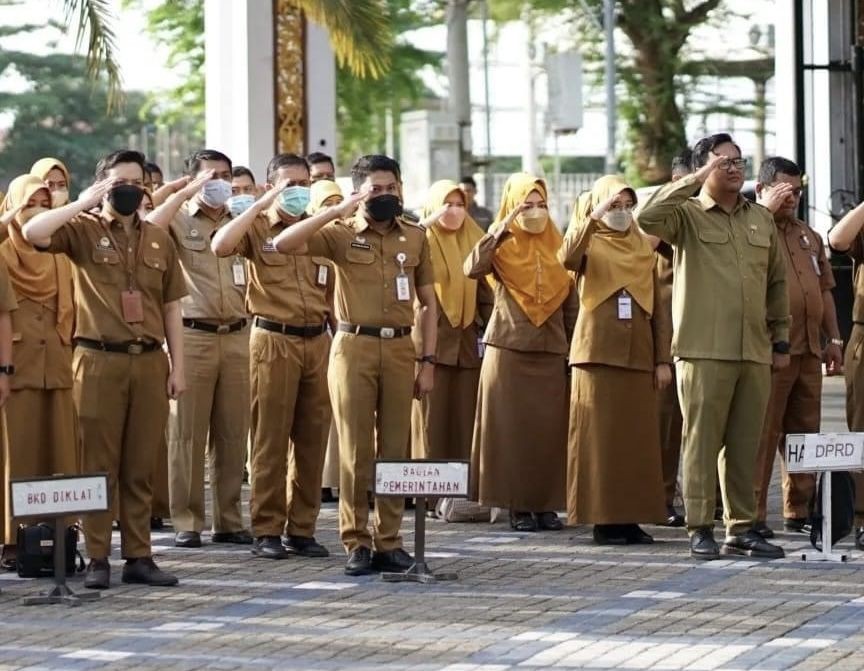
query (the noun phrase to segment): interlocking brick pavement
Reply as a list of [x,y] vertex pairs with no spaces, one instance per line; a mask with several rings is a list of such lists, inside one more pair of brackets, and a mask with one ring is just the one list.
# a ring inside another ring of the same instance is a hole
[[[330,559],[272,561],[252,558],[247,547],[206,545],[198,551],[173,548],[171,530],[153,535],[159,564],[180,575],[182,585],[171,590],[121,585],[119,560],[114,564],[114,583],[100,602],[79,607],[21,605],[21,598],[47,588],[48,580],[27,581],[8,574],[0,577],[0,669],[268,669],[466,671],[502,671],[514,669],[746,669],[847,670],[864,668],[864,561],[857,553],[844,565],[805,563],[797,558],[807,544],[804,536],[780,532],[777,537],[788,553],[785,560],[766,562],[732,559],[700,564],[687,558],[688,543],[682,530],[650,528],[658,541],[654,546],[615,548],[593,546],[588,527],[569,528],[560,533],[514,534],[505,525],[428,523],[429,562],[436,569],[458,572],[458,582],[429,585],[382,583],[378,577],[349,578],[342,573],[335,506],[327,504],[322,512],[319,537],[334,553]],[[842,383],[832,379],[826,383],[825,429],[843,430]],[[776,529],[779,491],[775,481],[770,499]],[[414,543],[410,515],[404,527],[407,548]],[[82,590],[80,577],[69,583]]]

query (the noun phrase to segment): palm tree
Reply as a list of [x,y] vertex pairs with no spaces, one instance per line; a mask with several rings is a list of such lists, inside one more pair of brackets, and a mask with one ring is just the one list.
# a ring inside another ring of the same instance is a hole
[[[388,70],[393,39],[390,18],[383,0],[288,0],[289,4],[304,12],[309,19],[320,24],[328,30],[330,41],[340,65],[347,65],[356,76],[378,78]],[[109,0],[64,0],[65,22],[67,26],[76,25],[76,50],[87,40],[87,65],[92,77],[104,71],[108,78],[109,108],[114,108],[122,97],[122,81],[119,69],[113,24],[116,18],[111,9]]]

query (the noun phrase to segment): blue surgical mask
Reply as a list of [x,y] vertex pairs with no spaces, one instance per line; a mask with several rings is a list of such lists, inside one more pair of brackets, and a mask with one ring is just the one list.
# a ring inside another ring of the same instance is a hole
[[279,197],[279,207],[288,215],[294,217],[300,216],[305,212],[310,200],[310,188],[302,186],[291,186],[284,189]]
[[233,196],[226,201],[226,206],[228,207],[232,217],[237,217],[248,209],[254,204],[255,200],[254,196],[247,194],[240,194]]
[[203,203],[208,206],[215,209],[222,207],[231,196],[232,192],[232,188],[230,183],[224,180],[219,179],[215,179],[207,182],[203,185],[200,196]]

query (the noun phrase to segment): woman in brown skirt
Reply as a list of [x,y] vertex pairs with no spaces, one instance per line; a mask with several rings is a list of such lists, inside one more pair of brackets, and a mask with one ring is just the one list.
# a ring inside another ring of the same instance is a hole
[[[482,345],[480,322],[484,317],[488,319],[491,306],[491,295],[485,280],[469,279],[463,272],[463,263],[484,233],[466,212],[465,197],[457,184],[449,180],[441,180],[431,185],[421,223],[426,227],[435,279],[434,286],[438,304],[437,346],[434,391],[420,400],[414,402],[412,413],[412,457],[423,459],[470,459],[481,358],[479,349]],[[419,328],[415,333],[419,339]]]
[[[4,225],[0,240],[0,255],[7,266],[19,308],[12,313],[14,374],[11,378],[11,394],[5,408],[5,430],[2,434],[5,466],[4,487],[8,498],[10,479],[61,473],[75,474],[78,466],[78,431],[72,391],[72,338],[74,323],[73,288],[70,262],[65,256],[38,252],[21,236],[21,228],[26,221],[51,206],[52,196],[40,177],[25,174],[13,180],[0,210],[0,220]],[[10,519],[7,504],[2,562],[4,568],[15,569],[17,520]]]
[[591,193],[580,198],[559,255],[565,267],[577,273],[580,309],[570,351],[572,375],[568,455],[568,520],[570,524],[594,523],[593,536],[598,544],[652,543],[654,539],[637,525],[641,522],[660,523],[666,519],[660,450],[656,392],[671,383],[670,353],[671,329],[666,310],[659,305],[654,248],[633,221],[632,210],[636,202],[636,192],[617,176],[605,176],[596,182]]
[[472,497],[483,505],[509,509],[511,527],[516,531],[557,530],[563,526],[555,511],[563,509],[565,497],[567,402],[567,347],[579,305],[573,281],[556,257],[563,238],[548,215],[546,182],[523,172],[509,177],[495,223],[475,247],[463,266],[468,276],[477,279],[488,275],[494,291],[494,308],[484,336],[486,347],[481,369],[472,454]]

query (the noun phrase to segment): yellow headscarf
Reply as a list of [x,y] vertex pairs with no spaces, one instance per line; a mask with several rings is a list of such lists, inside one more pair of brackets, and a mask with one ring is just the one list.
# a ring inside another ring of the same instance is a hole
[[336,182],[329,180],[319,180],[312,184],[310,190],[310,201],[306,211],[311,215],[316,213],[324,207],[324,202],[329,198],[335,196],[344,197],[341,189]]
[[[17,216],[8,226],[9,238],[0,245],[0,255],[7,265],[11,281],[16,294],[44,305],[57,311],[57,331],[64,344],[70,344],[74,323],[74,308],[72,296],[72,278],[70,260],[64,255],[43,253],[38,251],[24,239]],[[6,213],[25,203],[39,191],[48,189],[40,177],[33,175],[23,175],[14,179],[10,184],[8,193],[0,207],[0,213]]]
[[[466,212],[465,222],[458,231],[450,231],[443,228],[436,222],[427,229],[427,236],[430,246],[430,252],[434,273],[434,288],[441,307],[452,327],[465,329],[474,322],[476,314],[477,281],[466,277],[463,270],[464,261],[484,234],[482,230]],[[455,191],[460,191],[458,184],[450,180],[440,180],[431,185],[422,214],[424,219],[429,217],[443,206],[448,196]]]
[[[656,261],[654,251],[634,221],[626,232],[613,231],[600,221],[587,250],[587,259],[580,296],[582,306],[589,311],[594,309],[620,290],[626,290],[645,312],[653,315],[654,303],[654,269]],[[598,205],[625,190],[630,191],[635,203],[636,197],[635,190],[617,175],[608,175],[596,180],[591,192],[581,195],[572,214],[571,226],[587,224],[591,213]]]
[[[496,250],[493,266],[498,276],[512,297],[535,326],[539,327],[562,305],[570,290],[572,280],[556,256],[563,240],[550,215],[545,231],[539,234],[528,233],[514,222],[509,227],[510,235]],[[521,205],[532,191],[538,191],[548,202],[546,181],[526,173],[517,173],[510,176],[505,184],[496,222],[501,222],[515,209]]]
[[44,181],[48,174],[52,169],[56,168],[63,172],[68,186],[70,183],[70,176],[68,170],[63,162],[55,158],[50,157],[46,157],[35,162],[31,168],[30,174],[37,176]]

